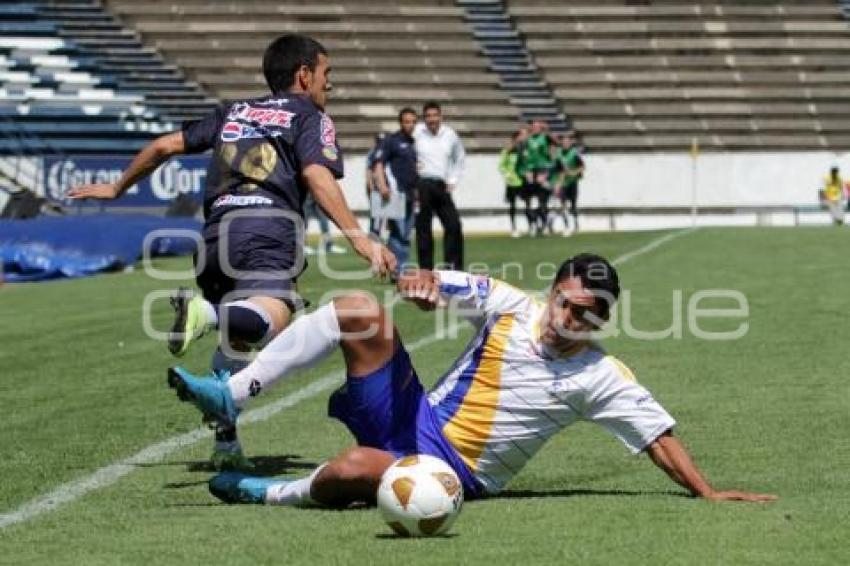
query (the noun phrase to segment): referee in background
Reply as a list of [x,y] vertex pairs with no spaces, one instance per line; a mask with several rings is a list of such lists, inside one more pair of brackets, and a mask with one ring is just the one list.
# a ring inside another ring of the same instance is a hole
[[434,257],[432,223],[433,215],[437,215],[444,229],[444,261],[450,270],[463,270],[463,238],[461,222],[451,194],[456,187],[463,169],[465,153],[462,143],[454,130],[442,123],[441,109],[438,103],[431,101],[423,106],[424,124],[417,125],[413,135],[419,170],[419,179],[417,186],[419,210],[415,221],[419,266],[423,269],[434,269]]

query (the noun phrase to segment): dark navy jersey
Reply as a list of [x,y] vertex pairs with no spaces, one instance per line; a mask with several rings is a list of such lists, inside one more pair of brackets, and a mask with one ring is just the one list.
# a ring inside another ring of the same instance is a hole
[[217,223],[226,212],[239,208],[271,208],[292,211],[303,217],[302,205],[308,188],[301,174],[308,165],[317,164],[327,167],[337,179],[343,177],[343,157],[336,140],[335,127],[330,117],[319,109],[306,94],[286,94],[223,104],[203,119],[184,124],[183,132],[187,154],[213,149],[212,160],[207,173],[204,201],[204,212],[208,227]]
[[374,160],[382,163],[390,169],[391,174],[396,181],[399,191],[409,192],[413,190],[418,180],[417,161],[413,138],[400,130],[386,137],[375,153]]

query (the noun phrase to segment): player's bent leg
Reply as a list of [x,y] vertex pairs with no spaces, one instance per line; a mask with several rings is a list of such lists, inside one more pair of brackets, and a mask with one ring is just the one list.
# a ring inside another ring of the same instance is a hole
[[372,295],[362,292],[351,292],[334,300],[340,332],[340,343],[346,363],[348,376],[360,376],[369,374],[382,367],[392,358],[395,350],[395,330],[385,310]]
[[219,499],[227,503],[250,503],[301,507],[320,506],[332,508],[344,508],[356,503],[374,504],[378,485],[384,472],[396,459],[391,453],[371,448],[354,447],[314,470],[309,476],[297,479],[267,478],[251,476],[235,472],[224,472],[213,477],[208,484],[210,492]]

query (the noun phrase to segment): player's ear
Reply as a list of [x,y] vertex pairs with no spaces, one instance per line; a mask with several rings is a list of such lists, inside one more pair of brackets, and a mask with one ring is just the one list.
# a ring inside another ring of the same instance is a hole
[[298,70],[296,74],[296,80],[301,88],[304,90],[308,90],[311,85],[313,80],[313,76],[312,72],[307,65],[301,65]]

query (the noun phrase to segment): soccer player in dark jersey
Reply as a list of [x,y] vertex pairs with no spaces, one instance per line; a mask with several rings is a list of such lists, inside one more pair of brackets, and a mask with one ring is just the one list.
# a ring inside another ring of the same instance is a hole
[[418,119],[417,112],[408,106],[399,111],[399,130],[385,137],[381,145],[374,154],[375,168],[375,181],[377,188],[384,199],[389,199],[391,189],[405,196],[404,217],[388,220],[389,235],[388,246],[396,256],[401,271],[409,256],[411,232],[414,226],[414,206],[416,185],[418,181],[417,158],[412,135]]
[[[72,198],[115,199],[174,155],[212,151],[204,198],[203,248],[198,251],[196,262],[197,282],[203,297],[181,291],[172,301],[177,315],[168,347],[175,356],[183,356],[193,341],[216,328],[222,331],[221,345],[212,362],[222,380],[239,367],[238,353],[260,349],[287,326],[294,312],[304,304],[296,292],[296,279],[303,269],[304,222],[303,203],[308,192],[348,238],[355,251],[370,262],[375,272],[384,275],[394,272],[397,260],[387,248],[367,237],[347,205],[337,180],[343,176],[343,157],[336,140],[334,123],[324,111],[329,85],[329,56],[322,45],[309,37],[289,33],[273,41],[263,56],[263,71],[271,94],[261,98],[224,103],[203,119],[185,123],[181,131],[160,136],[141,150],[117,183],[93,184],[73,188],[67,195]],[[215,460],[244,462],[234,427],[228,426],[217,429]]]

